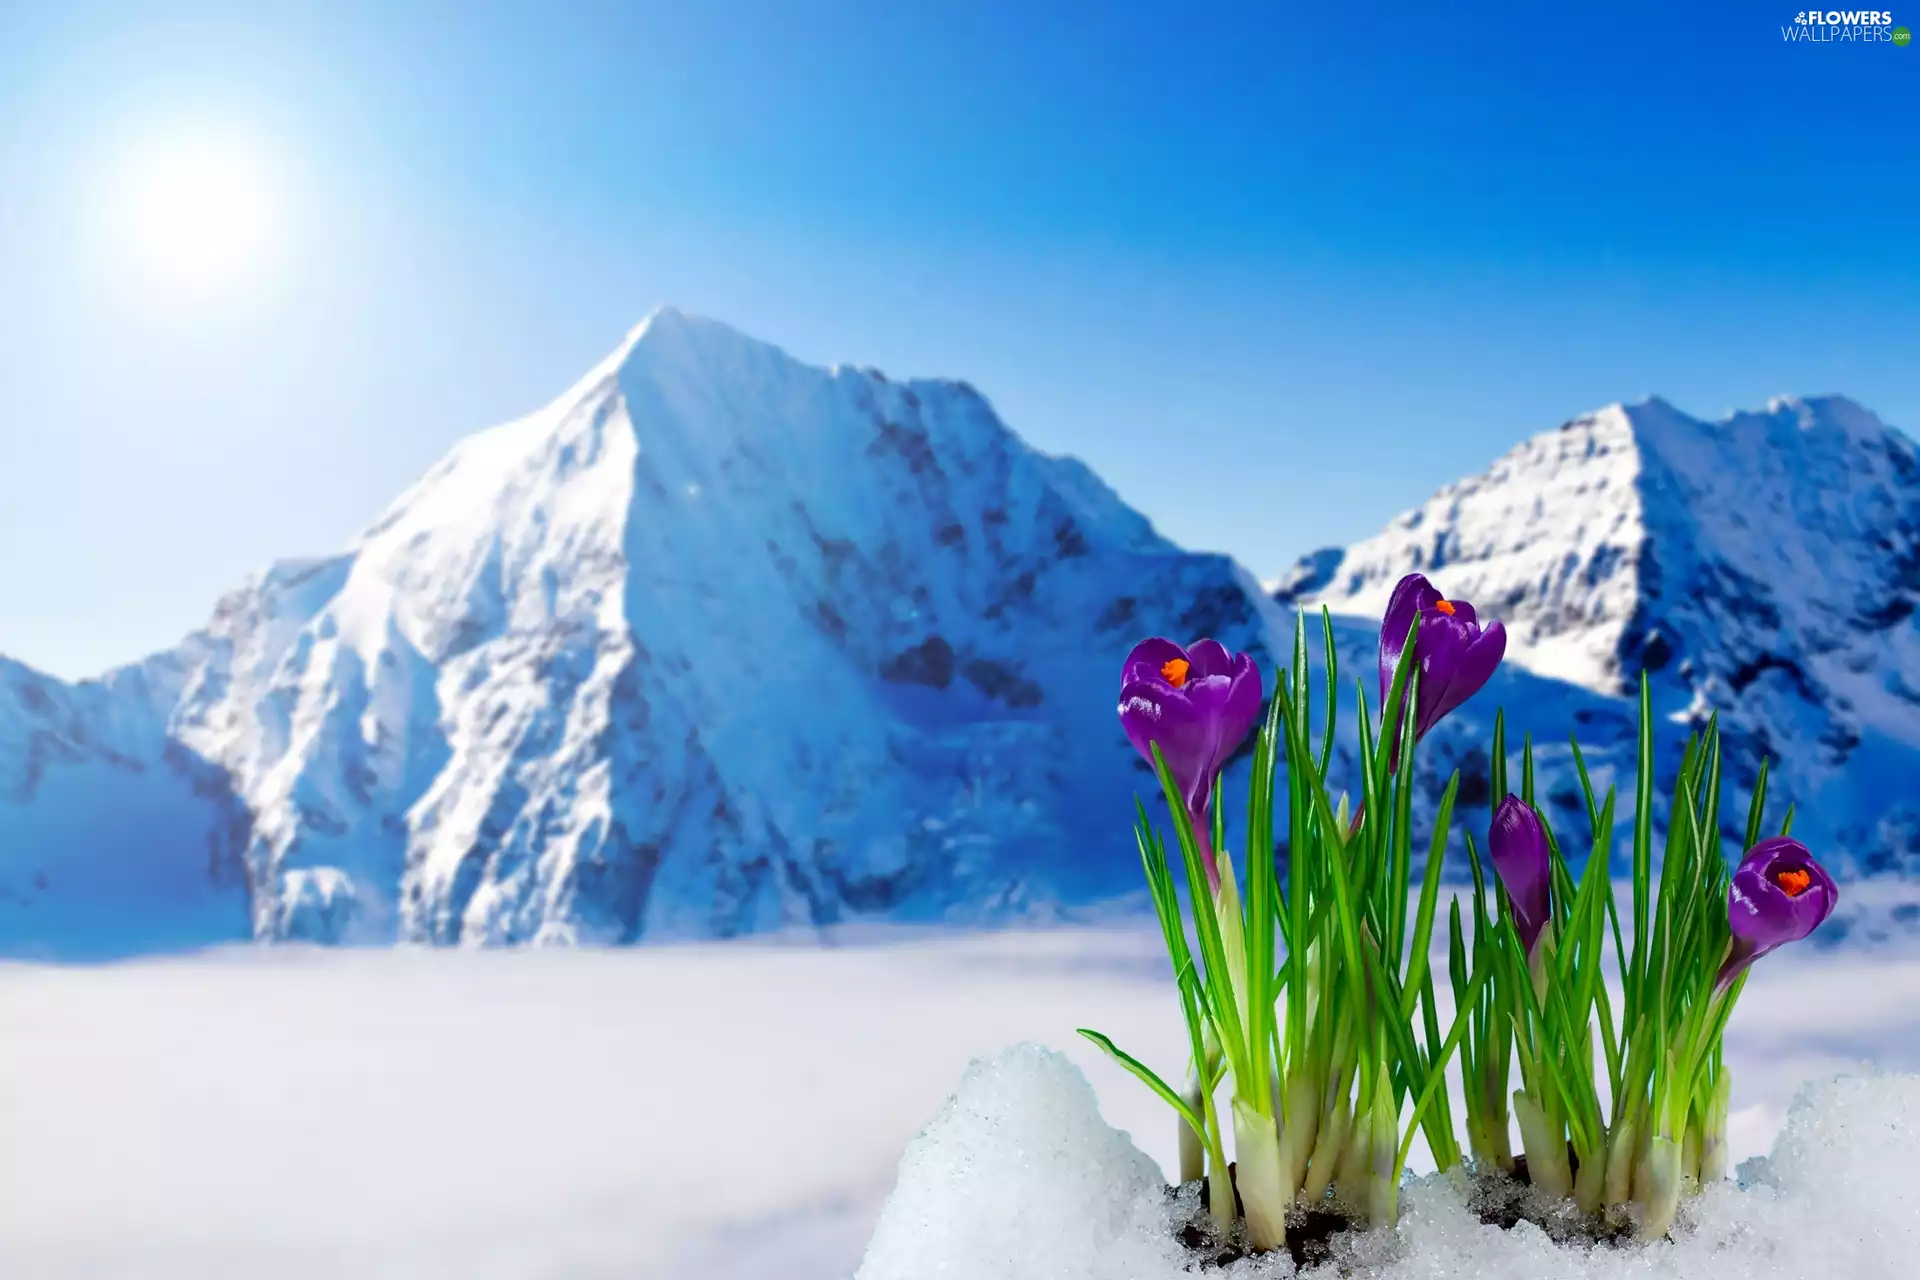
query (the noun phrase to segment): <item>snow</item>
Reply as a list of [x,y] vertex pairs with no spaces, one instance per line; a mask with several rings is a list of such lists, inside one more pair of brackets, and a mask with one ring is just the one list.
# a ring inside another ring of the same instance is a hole
[[1455,1276],[1486,1280],[1605,1280],[1629,1276],[1657,1280],[1722,1280],[1731,1275],[1760,1280],[1818,1280],[1833,1276],[1894,1280],[1912,1274],[1914,1251],[1920,1244],[1920,1175],[1910,1155],[1920,1135],[1920,1076],[1871,1073],[1812,1082],[1798,1096],[1770,1157],[1742,1169],[1743,1186],[1723,1183],[1686,1208],[1673,1239],[1650,1247],[1567,1249],[1530,1227],[1506,1232],[1482,1224],[1464,1208],[1457,1187],[1432,1176],[1407,1189],[1397,1230],[1372,1234],[1357,1241],[1349,1260],[1378,1280]]
[[[1176,549],[1081,464],[1031,450],[967,384],[809,366],[724,325],[664,308],[569,390],[537,413],[466,439],[335,557],[279,565],[223,600],[206,628],[156,664],[172,674],[129,703],[111,680],[79,690],[38,678],[50,700],[130,704],[145,728],[128,767],[149,770],[171,750],[219,780],[224,795],[187,790],[163,837],[185,851],[221,844],[223,921],[198,942],[245,937],[456,944],[605,943],[721,936],[877,916],[905,921],[1041,918],[1135,888],[1126,849],[1138,765],[1111,715],[1112,672],[1141,633],[1209,634],[1266,658],[1280,614],[1232,561]],[[4,790],[10,744],[32,720],[0,698],[0,904],[0,954],[65,950],[64,926],[112,876],[62,874],[90,857],[81,796],[107,793],[110,781],[83,761],[54,760],[74,776],[59,801]],[[168,852],[164,874],[197,889],[206,869]]]
[[[1510,734],[1530,729],[1537,747],[1578,735],[1583,748],[1631,771],[1632,698],[1642,668],[1651,673],[1665,787],[1684,737],[1717,713],[1725,738],[1727,774],[1743,799],[1763,756],[1770,757],[1774,812],[1796,803],[1795,831],[1847,881],[1920,875],[1920,814],[1906,781],[1920,774],[1920,449],[1853,401],[1834,396],[1774,399],[1764,411],[1702,422],[1659,399],[1598,409],[1521,443],[1479,474],[1445,486],[1370,539],[1307,556],[1275,585],[1287,605],[1332,609],[1363,662],[1365,641],[1400,576],[1418,570],[1508,629],[1506,678],[1520,671],[1541,679],[1485,692],[1445,724],[1437,756],[1485,742],[1494,709],[1506,706]],[[1545,764],[1545,791],[1572,798],[1571,763],[1561,753]]]
[[[902,923],[1060,920],[1134,891],[1131,802],[1151,782],[1112,718],[1113,671],[1142,635],[1214,636],[1273,670],[1291,643],[1291,617],[1231,560],[1175,548],[1081,463],[1030,449],[969,384],[806,365],[725,325],[666,308],[652,315],[551,405],[462,441],[337,555],[282,561],[219,601],[208,624],[172,652],[73,686],[0,660],[0,954],[98,959],[245,938],[492,945],[668,941],[882,920]],[[1416,801],[1429,813],[1453,767],[1463,770],[1461,825],[1485,827],[1485,753],[1494,710],[1506,706],[1514,744],[1531,729],[1549,801],[1578,825],[1567,733],[1576,732],[1602,786],[1631,772],[1633,734],[1621,676],[1667,645],[1656,686],[1663,782],[1699,715],[1722,713],[1732,789],[1743,797],[1762,752],[1772,752],[1777,812],[1797,801],[1799,833],[1850,883],[1920,876],[1920,660],[1920,464],[1911,444],[1851,401],[1821,397],[1705,424],[1659,401],[1598,410],[1527,442],[1355,548],[1314,553],[1278,584],[1291,601],[1331,603],[1346,676],[1371,670],[1377,612],[1398,575],[1417,566],[1510,626],[1513,657],[1491,687],[1428,737]],[[1920,902],[1913,915],[1841,919],[1829,929],[1894,933],[1920,926]]]
[[[1721,1183],[1687,1207],[1672,1239],[1652,1246],[1577,1247],[1558,1244],[1529,1223],[1509,1232],[1484,1224],[1469,1208],[1464,1181],[1428,1173],[1404,1189],[1399,1223],[1338,1242],[1333,1263],[1307,1269],[1306,1275],[1364,1274],[1375,1280],[1455,1277],[1476,1280],[1607,1280],[1625,1276],[1698,1280],[1908,1276],[1920,1238],[1920,1173],[1911,1156],[1920,1135],[1920,1076],[1872,1073],[1817,1080],[1801,1090],[1769,1156],[1742,1165],[1740,1184]],[[1194,1263],[1172,1239],[1172,1215],[1162,1179],[1129,1140],[1100,1119],[1094,1094],[1078,1067],[1042,1046],[1022,1045],[975,1063],[943,1110],[910,1146],[855,1280],[1062,1280],[1122,1276],[1137,1280],[1184,1280]],[[1291,1259],[1275,1257],[1235,1263],[1229,1276],[1293,1275]]]
[[1089,1279],[1136,1270],[1150,1259],[1155,1269],[1177,1274],[1177,1262],[1155,1208],[1166,1180],[1156,1165],[1100,1117],[1097,1100],[1084,1075],[1062,1056],[1029,1043],[972,1064],[956,1094],[904,1154],[898,1180],[857,1274],[857,1280],[902,1280],[933,1275],[995,1277],[999,1280],[1082,1277]]
[[[1457,481],[1352,548],[1316,551],[1276,584],[1296,601],[1377,618],[1400,575],[1425,571],[1508,626],[1510,661],[1603,692],[1628,692],[1641,655],[1663,678],[1716,691],[1715,704],[1732,719],[1784,728],[1811,720],[1822,730],[1875,726],[1910,745],[1920,745],[1920,703],[1887,697],[1885,688],[1851,699],[1862,672],[1920,674],[1920,629],[1912,619],[1920,594],[1920,456],[1912,441],[1844,397],[1776,398],[1764,413],[1739,413],[1717,422],[1695,420],[1659,398],[1597,410],[1519,444],[1480,475]],[[1776,665],[1742,674],[1741,665],[1764,657]],[[1657,632],[1661,655],[1644,649]]]
[[175,695],[180,672],[166,659],[121,670],[108,679],[70,686],[0,657],[0,952],[88,958],[165,950],[243,934],[246,926],[238,852],[245,833],[222,776],[189,753],[167,749],[163,701]]
[[[909,1144],[938,1114],[973,1060],[1028,1041],[1061,1051],[1090,1084],[1101,1116],[1164,1170],[1175,1164],[1174,1124],[1164,1105],[1073,1033],[1092,1025],[1155,1065],[1177,1071],[1185,1037],[1152,932],[1123,924],[957,935],[863,928],[822,950],[809,937],[607,951],[251,948],[99,966],[0,965],[0,1275],[50,1280],[115,1274],[165,1280],[556,1277],[844,1280],[855,1272]],[[1735,1161],[1765,1153],[1801,1082],[1876,1061],[1888,1070],[1920,1071],[1920,948],[1846,949],[1775,957],[1758,969],[1732,1025]],[[1082,1085],[1042,1068],[1039,1105],[1067,1118],[1026,1143],[1032,1167],[1059,1171],[1070,1147],[1123,1171],[1140,1166],[1091,1119]],[[1766,1242],[1815,1214],[1832,1247],[1890,1192],[1847,1186],[1858,1207],[1792,1181],[1835,1177],[1807,1155],[1783,1164],[1780,1221],[1740,1217]],[[974,1093],[1006,1115],[1034,1107],[1002,1072],[1003,1090]],[[1009,1159],[1005,1131],[970,1137],[980,1161]],[[1872,1113],[1826,1109],[1808,1134]],[[1104,1213],[1098,1187],[1080,1186],[1077,1211]],[[1064,1223],[1062,1202],[1039,1202],[1035,1219]],[[924,1140],[906,1167],[932,1174]]]

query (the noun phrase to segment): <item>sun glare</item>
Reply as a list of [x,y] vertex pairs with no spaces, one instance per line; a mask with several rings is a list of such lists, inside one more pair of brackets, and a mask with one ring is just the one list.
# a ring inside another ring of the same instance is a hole
[[199,291],[220,289],[237,284],[260,270],[272,245],[275,216],[271,178],[259,154],[242,144],[212,138],[181,138],[147,143],[130,154],[123,168],[114,210],[133,269],[168,285]]

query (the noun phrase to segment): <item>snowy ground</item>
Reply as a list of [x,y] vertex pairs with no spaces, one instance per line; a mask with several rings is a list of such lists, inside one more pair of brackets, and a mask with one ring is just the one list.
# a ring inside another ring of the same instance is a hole
[[[1182,1034],[1151,933],[1119,927],[963,937],[876,939],[831,950],[763,943],[614,952],[239,951],[107,967],[0,966],[0,1274],[12,1280],[86,1276],[213,1280],[326,1277],[685,1277],[842,1280],[856,1268],[908,1140],[930,1121],[973,1058],[1028,1039],[1065,1050],[1095,1086],[1103,1115],[1166,1168],[1173,1156],[1173,1123],[1162,1105],[1072,1033],[1092,1025],[1170,1073],[1180,1066]],[[1765,1152],[1800,1082],[1872,1062],[1920,1072],[1920,953],[1806,951],[1762,964],[1729,1036],[1736,1077],[1734,1159]]]

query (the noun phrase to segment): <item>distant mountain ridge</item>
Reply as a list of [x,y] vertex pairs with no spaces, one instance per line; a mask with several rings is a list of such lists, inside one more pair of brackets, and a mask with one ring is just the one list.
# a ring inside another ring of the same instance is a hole
[[1764,410],[1706,423],[1658,399],[1607,407],[1522,442],[1480,475],[1449,485],[1360,544],[1316,552],[1268,587],[1283,605],[1375,616],[1401,573],[1418,568],[1507,624],[1509,662],[1608,696],[1629,694],[1647,670],[1663,715],[1694,728],[1716,713],[1739,749],[1729,759],[1744,786],[1762,754],[1772,757],[1774,778],[1801,806],[1801,828],[1829,838],[1826,855],[1860,873],[1920,867],[1920,669],[1920,454],[1913,442],[1849,399],[1776,399]]
[[[166,654],[72,685],[0,659],[0,954],[109,955],[246,938],[450,944],[615,943],[833,925],[864,918],[964,922],[1053,917],[1139,891],[1130,802],[1151,787],[1113,717],[1114,672],[1141,635],[1216,636],[1271,669],[1291,643],[1291,605],[1331,605],[1346,682],[1369,671],[1380,603],[1398,574],[1419,567],[1512,629],[1515,662],[1428,740],[1419,783],[1424,804],[1459,766],[1466,824],[1484,823],[1487,736],[1496,705],[1535,734],[1544,801],[1575,822],[1564,735],[1575,728],[1602,785],[1631,771],[1631,708],[1618,694],[1642,664],[1658,673],[1663,760],[1705,709],[1719,707],[1739,738],[1735,774],[1772,745],[1809,837],[1840,843],[1851,874],[1920,870],[1920,818],[1889,783],[1920,769],[1906,689],[1915,679],[1913,447],[1847,401],[1783,402],[1734,426],[1698,424],[1661,403],[1603,410],[1530,442],[1357,547],[1310,556],[1274,598],[1231,560],[1174,547],[1080,463],[1029,449],[968,384],[811,367],[721,324],[664,308],[567,392],[541,411],[462,441],[339,555],[281,562],[221,600],[207,626]],[[1756,433],[1800,450],[1780,464],[1730,451]],[[1796,523],[1792,533],[1734,537],[1778,502]],[[1858,559],[1841,583],[1811,577],[1837,546]]]
[[[546,410],[463,441],[338,557],[283,563],[223,600],[205,631],[149,665],[166,679],[16,683],[15,696],[120,707],[143,735],[124,754],[139,775],[94,755],[63,755],[76,784],[115,795],[169,751],[225,785],[210,798],[177,779],[181,809],[138,854],[114,837],[116,856],[206,893],[205,833],[220,830],[221,883],[253,937],[506,943],[712,936],[854,918],[977,919],[1039,914],[1133,890],[1138,868],[1123,836],[1136,767],[1112,716],[1113,670],[1139,633],[1211,634],[1261,655],[1279,612],[1230,560],[1175,549],[1080,464],[1029,450],[966,383],[892,380],[866,370],[812,368],[719,324],[665,309]],[[62,946],[42,925],[103,891],[78,849],[99,838],[83,813],[28,787],[0,811],[0,937]],[[73,742],[0,702],[0,735]]]

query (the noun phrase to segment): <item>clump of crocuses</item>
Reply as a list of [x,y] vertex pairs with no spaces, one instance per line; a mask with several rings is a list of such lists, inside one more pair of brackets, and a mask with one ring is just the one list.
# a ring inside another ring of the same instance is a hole
[[[1615,901],[1611,877],[1615,792],[1596,797],[1576,741],[1571,748],[1584,793],[1584,867],[1577,879],[1533,790],[1533,743],[1523,744],[1518,791],[1509,787],[1504,714],[1494,720],[1486,849],[1468,832],[1464,842],[1474,891],[1449,903],[1444,941],[1454,1014],[1441,1024],[1431,954],[1460,773],[1448,780],[1417,859],[1412,807],[1418,743],[1491,680],[1505,653],[1505,629],[1413,573],[1394,589],[1379,632],[1379,704],[1360,699],[1351,792],[1334,802],[1329,787],[1338,718],[1338,664],[1331,618],[1321,614],[1325,704],[1315,707],[1304,617],[1262,718],[1262,681],[1252,658],[1214,641],[1143,640],[1123,661],[1118,711],[1128,740],[1157,773],[1173,824],[1174,857],[1145,805],[1137,805],[1136,839],[1176,977],[1191,1053],[1181,1091],[1097,1032],[1085,1033],[1168,1102],[1180,1117],[1182,1181],[1207,1178],[1209,1210],[1221,1231],[1240,1229],[1253,1250],[1280,1248],[1289,1216],[1304,1208],[1335,1208],[1357,1221],[1391,1222],[1412,1141],[1423,1135],[1441,1169],[1470,1163],[1484,1174],[1517,1173],[1601,1223],[1631,1224],[1644,1239],[1666,1234],[1683,1193],[1724,1177],[1730,1086],[1720,1042],[1751,964],[1817,928],[1835,908],[1836,886],[1808,849],[1787,833],[1761,838],[1767,772],[1763,764],[1749,807],[1744,856],[1730,875],[1720,849],[1721,741],[1716,722],[1688,743],[1671,793],[1663,858],[1654,872],[1653,723],[1649,686],[1642,677],[1629,922]],[[1250,762],[1243,873],[1226,847],[1222,772],[1258,727]],[[1274,810],[1286,804],[1285,874],[1275,875]],[[1466,1107],[1464,1149],[1455,1126],[1448,1076],[1457,1075]],[[1601,969],[1610,939],[1620,1007]],[[1525,1165],[1511,1155],[1510,1124],[1518,1122]],[[1230,1122],[1236,1160],[1229,1180],[1225,1135]],[[1216,1093],[1230,1079],[1230,1104],[1223,1115]]]

